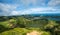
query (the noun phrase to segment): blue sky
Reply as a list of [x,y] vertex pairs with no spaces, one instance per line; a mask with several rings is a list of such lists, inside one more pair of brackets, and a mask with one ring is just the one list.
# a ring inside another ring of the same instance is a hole
[[47,13],[60,13],[60,0],[0,0],[0,16],[5,16],[12,15],[16,15],[29,14],[34,14]]

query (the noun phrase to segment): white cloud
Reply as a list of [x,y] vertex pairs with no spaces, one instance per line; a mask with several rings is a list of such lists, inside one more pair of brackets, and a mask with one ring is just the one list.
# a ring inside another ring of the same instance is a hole
[[28,5],[37,6],[49,6],[53,7],[58,6],[56,7],[60,6],[60,0],[16,0],[17,3],[26,7],[30,6]]
[[44,6],[42,5],[45,5],[46,0],[20,0],[21,4],[27,6],[29,6],[31,4],[34,6],[40,5]]
[[51,0],[48,4],[50,6],[54,6],[52,7],[56,6],[60,6],[60,0]]
[[16,0],[18,4],[23,5],[27,7],[30,5],[35,6],[47,6],[47,5],[52,7],[59,6],[60,6],[60,0]]
[[[58,13],[58,11],[60,11],[60,10],[57,10],[58,9],[50,8],[49,6],[48,8],[31,8],[31,9],[29,9],[23,12],[23,14],[38,14],[39,13],[41,14],[41,13]],[[52,12],[51,11],[52,11]],[[57,12],[56,12],[57,11]]]
[[12,10],[11,15],[22,15],[25,14],[23,15],[28,14],[37,14],[48,13],[60,13],[59,11],[60,11],[59,9],[56,9],[49,7],[45,8],[31,8],[26,10],[20,11],[13,11]]
[[6,4],[0,3],[0,9],[2,12],[1,16],[2,15],[8,15],[12,12],[10,11],[16,10],[17,5]]
[[11,14],[12,15],[18,15],[20,13],[16,11],[12,11]]
[[0,3],[0,9],[2,9],[4,11],[15,9],[16,9],[16,6],[7,4]]

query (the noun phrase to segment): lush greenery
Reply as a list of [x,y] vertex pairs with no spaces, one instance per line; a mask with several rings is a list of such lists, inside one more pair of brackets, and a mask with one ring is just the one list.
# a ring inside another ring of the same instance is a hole
[[[0,35],[26,35],[26,33],[33,31],[31,30],[36,30],[40,32],[42,32],[40,31],[45,32],[41,35],[60,35],[60,21],[59,21],[48,19],[46,18],[50,18],[52,17],[48,17],[40,16],[38,17],[26,15],[24,16],[25,15],[21,16],[1,16],[0,19]],[[56,16],[56,18],[57,18],[57,17]]]

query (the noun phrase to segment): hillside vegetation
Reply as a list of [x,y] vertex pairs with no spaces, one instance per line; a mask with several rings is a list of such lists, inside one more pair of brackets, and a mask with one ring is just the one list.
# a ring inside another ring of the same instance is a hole
[[38,17],[26,15],[24,16],[1,16],[0,19],[0,35],[27,35],[27,33],[29,33],[33,31],[33,30],[36,31],[41,32],[39,33],[44,32],[40,35],[60,35],[60,21],[59,21],[48,19],[46,18],[50,18],[52,17],[48,17],[40,16]]

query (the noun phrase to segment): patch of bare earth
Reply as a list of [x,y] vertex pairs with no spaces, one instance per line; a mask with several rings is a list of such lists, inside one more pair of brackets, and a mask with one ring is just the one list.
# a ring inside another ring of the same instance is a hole
[[32,32],[25,34],[28,35],[42,35],[43,32],[33,31]]

